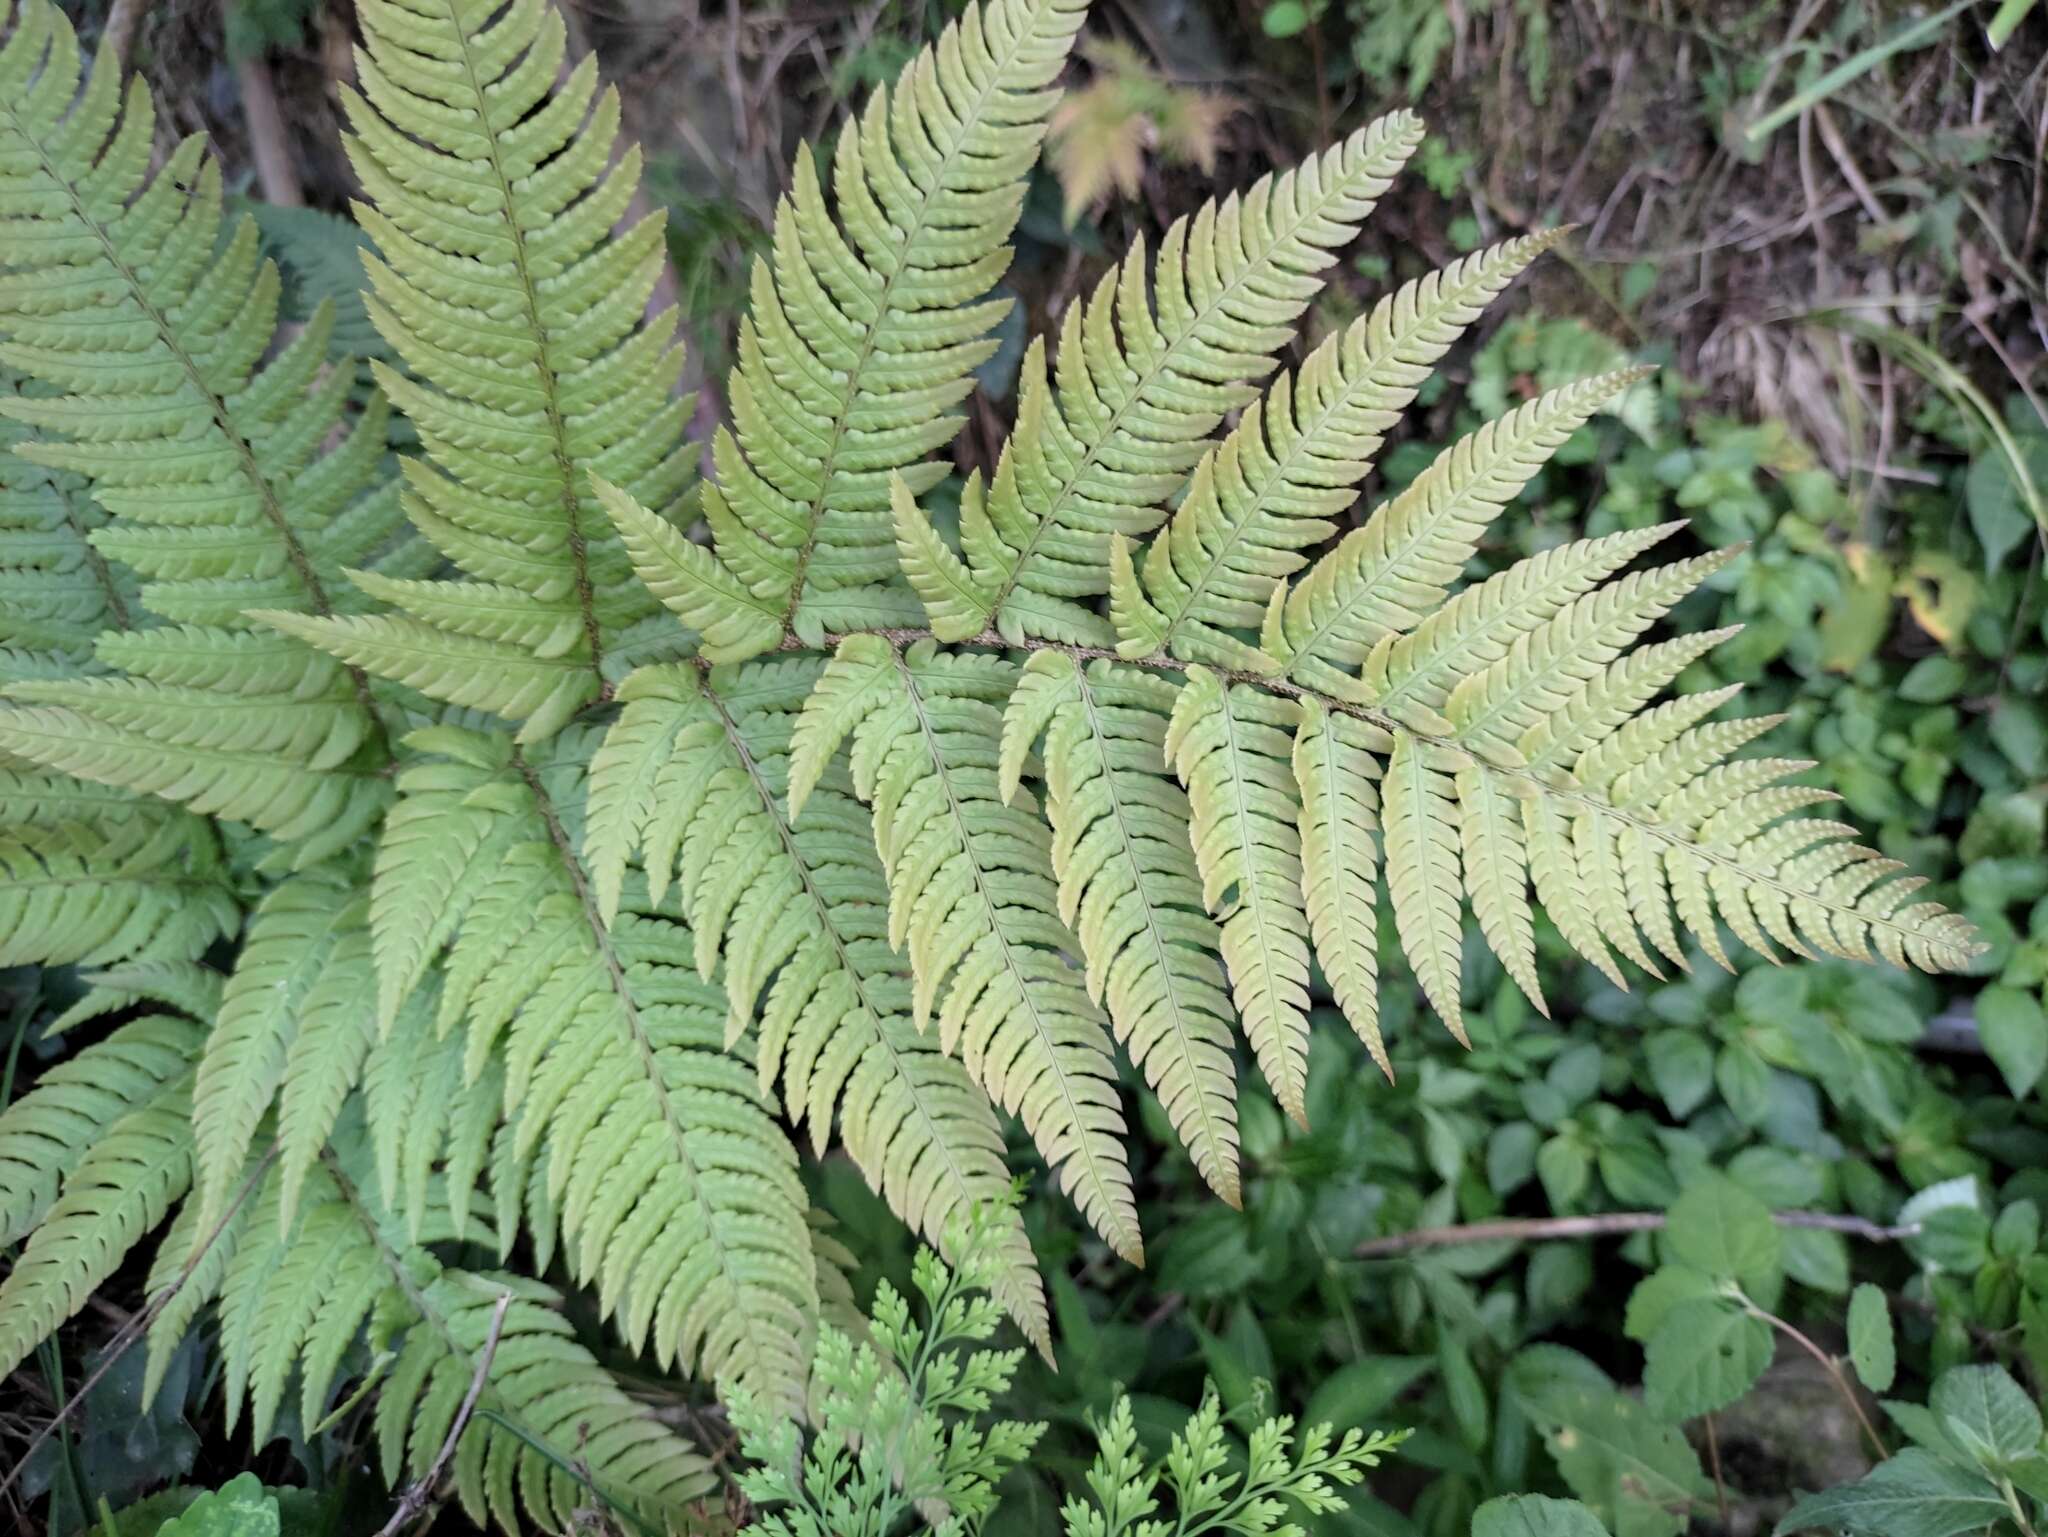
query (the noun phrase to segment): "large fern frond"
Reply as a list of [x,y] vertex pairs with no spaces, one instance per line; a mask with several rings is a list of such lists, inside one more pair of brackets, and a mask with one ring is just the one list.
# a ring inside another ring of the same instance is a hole
[[84,480],[111,520],[83,531],[91,551],[71,565],[105,589],[108,618],[126,611],[124,568],[141,576],[140,604],[210,634],[239,708],[217,721],[199,698],[156,679],[17,684],[40,707],[0,715],[0,750],[86,777],[173,798],[292,839],[318,828],[358,837],[383,803],[342,744],[376,735],[367,685],[300,647],[243,676],[232,664],[247,609],[257,604],[320,616],[353,601],[335,580],[343,560],[375,557],[397,529],[397,498],[370,490],[385,443],[387,411],[380,400],[349,418],[350,369],[329,367],[330,310],[273,355],[279,280],[247,218],[223,230],[220,171],[194,137],[151,171],[155,109],[139,80],[125,92],[111,62],[84,73],[73,29],[47,0],[23,0],[0,12],[0,198],[0,365],[40,381],[44,390],[0,396],[0,411],[39,434],[11,446],[19,457]]
[[[635,1346],[649,1340],[660,1361],[682,1360],[708,1377],[736,1376],[780,1402],[797,1403],[817,1300],[815,1270],[795,1151],[759,1096],[751,1066],[724,1048],[727,999],[683,965],[697,948],[690,932],[631,901],[607,924],[579,855],[590,733],[568,732],[535,759],[520,755],[503,739],[448,727],[417,734],[412,745],[435,756],[401,773],[401,794],[444,809],[469,804],[515,824],[454,929],[437,1012],[443,1023],[466,1025],[468,1077],[480,1075],[494,1056],[503,1062],[505,1110],[516,1115],[515,1147],[544,1149],[544,1195],[574,1275],[595,1285],[602,1308]],[[409,862],[379,859],[378,882],[406,880]]]
[[191,960],[237,927],[239,916],[215,832],[201,820],[166,808],[144,806],[112,824],[68,820],[0,828],[0,965],[84,963],[97,966],[134,958]]
[[[952,409],[972,389],[971,371],[995,350],[990,333],[1009,305],[988,295],[1009,264],[1008,241],[1056,94],[1053,89],[1086,8],[1076,0],[985,0],[972,5],[839,135],[832,179],[832,211],[808,154],[797,156],[793,189],[777,211],[772,257],[757,262],[729,392],[735,425],[714,444],[717,478],[703,497],[717,555],[677,542],[667,571],[648,580],[689,626],[704,633],[706,657],[730,661],[770,649],[788,628],[815,644],[826,631],[878,624],[876,594],[861,590],[896,572],[889,494],[892,473],[922,491],[944,476],[944,465],[922,461],[958,431]],[[895,612],[914,623],[915,606],[895,603]]]
[[764,1090],[780,1079],[787,1113],[822,1153],[838,1115],[841,1136],[857,1167],[898,1214],[944,1250],[969,1209],[984,1208],[1000,1266],[990,1288],[1042,1349],[1049,1341],[1045,1300],[1020,1214],[1008,1202],[1001,1129],[989,1101],[960,1065],[910,1024],[910,972],[887,940],[888,889],[864,816],[837,768],[809,795],[800,827],[787,813],[790,741],[799,710],[822,669],[814,660],[715,669],[707,679],[684,665],[636,672],[619,691],[625,709],[593,760],[585,847],[601,911],[615,917],[631,858],[640,853],[656,899],[676,879],[681,908],[696,936],[700,975],[722,974],[731,1007],[729,1038],[759,1022],[756,1050]]
[[[1142,244],[1101,281],[1087,303],[1073,305],[1063,322],[1052,387],[1042,344],[1034,343],[1025,360],[1017,424],[986,495],[971,482],[961,510],[964,563],[914,532],[919,513],[906,499],[904,543],[924,545],[922,561],[905,560],[905,571],[927,600],[942,638],[960,640],[994,626],[1013,641],[1030,635],[1101,644],[1109,638],[1100,618],[1072,600],[1107,591],[1111,537],[1148,533],[1223,415],[1256,397],[1249,381],[1262,376],[1322,283],[1319,274],[1351,238],[1421,137],[1421,122],[1410,114],[1392,114],[1284,175],[1263,179],[1244,195],[1209,204],[1169,230],[1150,274]],[[943,600],[923,565],[934,558],[948,571]]]
[[1058,652],[1040,652],[1025,667],[1005,715],[1000,784],[1006,800],[1016,795],[1027,755],[1044,734],[1043,760],[1061,917],[1081,941],[1090,996],[1105,1005],[1117,1036],[1159,1097],[1198,1170],[1226,1202],[1239,1204],[1238,1141],[1230,1007],[1220,960],[1221,933],[1204,911],[1201,879],[1187,833],[1192,816],[1186,795],[1169,774],[1164,748],[1176,691],[1163,678],[1097,661],[1083,667]]
[[1118,1137],[1123,1128],[1105,1019],[1066,957],[1079,949],[1060,917],[1047,828],[1028,799],[1004,798],[1000,785],[1001,702],[1015,684],[1015,667],[990,656],[942,654],[925,641],[900,654],[879,636],[846,640],[820,680],[796,728],[790,773],[790,814],[799,818],[810,793],[850,733],[855,793],[872,808],[873,838],[889,880],[889,943],[908,952],[914,981],[912,1013],[920,1028],[936,1007],[941,1045],[955,1050],[990,1097],[1021,1117],[1063,1187],[1112,1246],[1135,1261],[1142,1253],[1127,1161]]

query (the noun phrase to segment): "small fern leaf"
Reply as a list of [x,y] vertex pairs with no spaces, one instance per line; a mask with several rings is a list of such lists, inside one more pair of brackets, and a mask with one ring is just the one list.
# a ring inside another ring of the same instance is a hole
[[1363,662],[1382,637],[1414,630],[1441,602],[1500,509],[1597,408],[1643,375],[1641,371],[1626,371],[1565,386],[1484,427],[1445,450],[1409,487],[1376,510],[1370,520],[1322,557],[1289,592],[1282,615],[1262,636],[1262,647],[1285,665],[1287,677],[1319,684]]
[[163,1219],[191,1182],[193,1161],[188,1078],[115,1120],[78,1162],[0,1288],[0,1375],[11,1374],[55,1328],[83,1308],[89,1296],[112,1276],[130,1250]]
[[985,0],[971,6],[839,135],[832,179],[837,223],[809,155],[798,156],[792,190],[777,211],[772,256],[757,263],[736,366],[728,386],[736,430],[719,434],[714,451],[717,476],[704,501],[722,567],[813,644],[820,643],[835,593],[892,578],[897,570],[889,484],[900,473],[913,494],[930,488],[945,471],[924,457],[954,436],[960,422],[950,412],[972,389],[972,370],[996,348],[989,336],[1009,302],[976,302],[1003,276],[1025,186],[1084,7],[1073,0]]
[[678,618],[701,635],[700,652],[708,661],[723,661],[755,655],[773,648],[782,635],[783,611],[756,596],[721,565],[715,556],[606,481],[595,482],[598,499],[617,530],[642,584]]
[[1307,562],[1303,551],[1330,538],[1384,438],[1433,366],[1488,301],[1559,237],[1553,232],[1510,242],[1407,285],[1316,350],[1295,376],[1282,376],[1196,467],[1187,493],[1138,568],[1154,622],[1118,635],[1119,648],[1134,656],[1162,649],[1187,659],[1238,667],[1246,659],[1243,645],[1224,631],[1258,627],[1275,587]]
[[1304,698],[1293,760],[1301,801],[1300,831],[1305,908],[1314,949],[1337,1003],[1389,1081],[1394,1075],[1378,1022],[1378,861],[1380,757],[1390,750],[1392,740],[1377,727]]
[[994,657],[940,654],[926,641],[900,656],[887,646],[848,642],[830,664],[797,729],[797,751],[827,762],[851,723],[853,786],[872,810],[874,840],[889,880],[889,943],[907,948],[915,981],[911,1016],[921,1027],[936,1007],[941,1046],[959,1050],[969,1072],[993,1100],[1020,1117],[1068,1194],[1115,1249],[1137,1263],[1142,1255],[1106,1023],[1066,960],[1078,947],[1059,916],[1049,833],[1033,807],[1005,805],[999,788],[1001,703],[1015,684],[1014,668]]
[[1454,781],[1438,754],[1405,732],[1397,736],[1382,791],[1386,836],[1387,885],[1402,946],[1428,1001],[1461,1044],[1469,1044],[1463,1027],[1461,989],[1463,935],[1460,911],[1460,840]]
[[1308,922],[1299,829],[1302,813],[1292,767],[1292,734],[1298,723],[1298,706],[1239,684],[1228,688],[1209,669],[1196,667],[1176,699],[1163,747],[1188,792],[1193,820],[1193,842],[1205,906],[1222,920],[1222,951],[1242,1027],[1282,1110],[1305,1125],[1309,988]]
[[1541,1014],[1550,1015],[1537,978],[1533,915],[1529,904],[1527,855],[1516,797],[1509,786],[1520,787],[1518,782],[1502,780],[1481,763],[1473,762],[1458,769],[1455,779],[1464,878],[1480,931],[1510,976]]
[[[311,1001],[352,991],[366,1013],[374,992],[367,939],[367,898],[331,875],[322,871],[293,877],[273,889],[254,913],[198,1067],[193,1096],[193,1132],[202,1202],[213,1216],[223,1211],[258,1125],[276,1097]],[[300,1149],[301,1167],[318,1145],[308,1132]],[[330,982],[329,969],[347,968]]]
[[1208,435],[1230,410],[1245,405],[1299,316],[1322,286],[1320,274],[1350,240],[1423,135],[1418,118],[1399,112],[1381,119],[1316,158],[1173,224],[1161,246],[1149,293],[1146,254],[1142,245],[1102,280],[1087,302],[1069,308],[1060,334],[1056,395],[1049,382],[1042,346],[1033,344],[1022,370],[1018,422],[989,489],[986,536],[966,546],[977,583],[990,594],[989,621],[1014,642],[1031,633],[1102,644],[1111,637],[1076,600],[1105,591],[1106,554],[1111,536],[1139,537],[1159,524],[1165,503],[1206,448]]
[[174,1095],[181,1103],[189,1095],[192,1068],[205,1032],[201,1025],[174,1016],[153,1015],[125,1024],[103,1040],[44,1071],[30,1090],[0,1112],[0,1246],[11,1247],[33,1231],[56,1200],[62,1182],[120,1118]]
[[1059,652],[1039,652],[1027,666],[1005,715],[1005,760],[1022,757],[1010,744],[1046,734],[1047,811],[1054,831],[1052,858],[1062,917],[1081,941],[1090,996],[1106,1005],[1115,1034],[1158,1096],[1198,1171],[1227,1204],[1241,1204],[1230,1003],[1219,958],[1222,934],[1202,911],[1202,884],[1187,832],[1192,816],[1186,795],[1169,775],[1163,747],[1176,690],[1161,678],[1097,661],[1083,669]]

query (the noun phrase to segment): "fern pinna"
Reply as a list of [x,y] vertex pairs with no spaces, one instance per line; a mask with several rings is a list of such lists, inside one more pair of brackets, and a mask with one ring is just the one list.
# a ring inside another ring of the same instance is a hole
[[[1569,543],[1467,582],[1492,518],[1632,373],[1557,389],[1463,439],[1366,516],[1351,509],[1384,436],[1461,331],[1558,237],[1517,238],[1404,286],[1282,373],[1276,361],[1331,266],[1422,138],[1405,113],[1201,210],[1116,265],[1024,358],[1015,426],[991,474],[960,489],[957,528],[931,510],[975,369],[992,354],[1011,239],[1082,0],[983,0],[842,128],[827,160],[800,156],[754,279],[709,482],[695,484],[674,314],[643,316],[663,255],[658,217],[623,227],[640,166],[617,142],[618,105],[541,0],[363,0],[348,150],[362,188],[367,312],[389,348],[366,395],[325,310],[287,334],[255,224],[223,220],[220,170],[196,140],[160,149],[148,92],[82,59],[51,0],[0,2],[0,680],[0,960],[87,968],[59,1027],[97,1036],[0,1115],[0,1241],[27,1243],[0,1289],[2,1375],[163,1225],[149,1287],[154,1361],[211,1312],[231,1401],[266,1438],[294,1379],[306,1421],[328,1412],[359,1336],[377,1362],[375,1430],[394,1481],[430,1464],[493,1326],[504,1336],[455,1471],[471,1514],[552,1522],[593,1493],[660,1525],[715,1524],[711,1465],[612,1383],[532,1275],[588,1287],[627,1347],[795,1409],[819,1319],[847,1305],[846,1257],[807,1198],[797,1144],[844,1150],[901,1218],[941,1245],[972,1209],[995,1225],[995,1295],[1048,1348],[1047,1302],[1004,1165],[1013,1119],[1108,1245],[1141,1260],[1118,1052],[1128,1055],[1216,1194],[1238,1200],[1238,1044],[1298,1119],[1317,974],[1377,1059],[1381,908],[1434,1011],[1459,1034],[1465,917],[1539,1008],[1534,894],[1568,945],[1609,976],[1727,958],[1723,932],[1775,959],[1821,952],[1935,968],[1964,964],[1975,937],[1794,781],[1811,764],[1735,754],[1773,722],[1721,717],[1733,690],[1681,687],[1720,633],[1641,641],[1726,555],[1641,564],[1676,524]],[[391,456],[394,406],[417,430],[417,451]]]

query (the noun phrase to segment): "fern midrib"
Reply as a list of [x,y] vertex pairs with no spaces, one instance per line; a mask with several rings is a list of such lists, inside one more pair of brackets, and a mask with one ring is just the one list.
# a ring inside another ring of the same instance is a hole
[[[892,650],[892,656],[904,684],[928,756],[947,803],[949,817],[970,871],[989,931],[998,944],[1004,968],[1012,980],[1045,1060],[1052,1071],[1074,1132],[1075,1153],[1086,1165],[1091,1187],[1108,1197],[1117,1187],[1102,1171],[1087,1126],[1087,1117],[1073,1095],[1067,1069],[1039,1007],[1035,988],[1013,956],[1013,947],[1000,920],[1000,909],[991,893],[964,810],[959,801],[915,677],[901,653]],[[1113,1204],[1103,1214],[1107,1222],[1116,1216]]]
[[575,483],[575,470],[568,451],[566,420],[561,408],[556,375],[550,361],[550,336],[541,315],[538,290],[531,271],[524,228],[513,212],[516,202],[511,182],[504,169],[499,136],[490,129],[487,90],[477,71],[469,33],[453,0],[443,0],[443,9],[458,40],[465,77],[475,99],[487,149],[487,161],[508,230],[519,290],[538,348],[535,366],[549,433],[549,451],[556,468],[578,603],[591,669],[598,679],[600,699],[608,699],[612,689],[602,670],[603,647]]
[[[1298,1109],[1306,1090],[1305,1063],[1298,1073],[1290,1060],[1277,1011],[1281,1006],[1279,980],[1274,973],[1265,900],[1261,890],[1256,851],[1262,846],[1253,836],[1251,811],[1243,792],[1231,796],[1231,814],[1238,827],[1240,847],[1244,850],[1244,871],[1239,894],[1239,911],[1251,911],[1257,933],[1258,967],[1269,1008],[1275,1012],[1266,1023],[1274,1033],[1275,1056],[1288,1068],[1287,1092],[1282,1096],[1283,1108],[1290,1098]],[[1243,751],[1237,739],[1237,721],[1231,706],[1230,685],[1223,686],[1222,709],[1225,749],[1229,756],[1232,791],[1237,792],[1252,782],[1244,770]]]
[[654,1097],[662,1123],[689,1184],[691,1198],[704,1208],[706,1233],[715,1254],[717,1271],[735,1306],[747,1292],[706,1194],[702,1172],[689,1148],[683,1123],[676,1111],[624,971],[571,840],[548,793],[517,744],[510,759],[532,797],[571,886],[614,995],[620,1006],[619,1018]]
[[971,111],[961,114],[959,133],[942,160],[930,188],[919,199],[915,221],[901,239],[902,258],[885,277],[877,301],[876,318],[867,330],[847,380],[847,387],[836,412],[820,463],[818,492],[811,498],[806,514],[808,530],[793,567],[789,596],[781,619],[786,632],[790,632],[803,597],[808,570],[823,528],[824,505],[836,476],[837,457],[854,407],[860,395],[862,378],[892,312],[890,302],[901,274],[910,268],[908,256],[929,223],[932,206],[945,186],[945,179],[965,150],[966,143],[1017,57],[1035,33],[1035,26],[1018,26],[1010,50],[990,71],[989,83],[975,99]]
[[[1016,644],[992,629],[955,644],[1004,651],[1054,651],[1078,660],[1106,659],[1132,666],[1184,673],[1192,666],[1202,665],[1225,683],[1241,683],[1289,698],[1318,700],[1325,708],[1369,723],[1394,736],[1411,738],[1420,746],[1443,748],[1474,759],[1495,775],[1533,785],[1543,797],[1574,804],[1627,821],[1663,843],[1728,867],[1745,878],[1759,880],[1792,899],[1814,902],[1826,910],[1913,941],[1926,942],[1925,937],[1895,922],[1809,892],[1793,891],[1661,826],[1582,791],[1558,788],[1527,768],[1494,761],[1456,739],[1418,731],[1373,708],[1286,679],[1160,655],[1138,658],[1124,657],[1110,648],[1082,646],[1032,636]],[[826,645],[833,646],[855,635],[874,635],[896,647],[937,638],[928,628],[889,627],[826,634]],[[811,650],[801,641],[786,640],[779,650]]]
[[123,596],[113,578],[112,569],[104,555],[90,539],[90,531],[82,525],[75,512],[71,497],[53,484],[53,493],[57,496],[65,526],[78,540],[95,581],[101,589],[117,629],[126,632],[135,627]]
[[[1145,891],[1134,837],[1126,820],[1112,767],[1109,747],[1083,665],[1075,665],[1079,693],[1103,769],[1103,779],[1126,863],[1133,872],[1135,894],[1144,911],[1146,936],[1150,940],[1160,972],[1171,980],[1174,974],[1169,962],[1166,937],[1160,932],[1152,902]],[[1195,1094],[1204,1144],[1223,1153],[1230,1145],[1212,1118],[1208,1094],[1201,1089],[1202,1073],[1191,1052],[1190,1029],[1179,991],[1170,985],[1162,991],[1170,1014],[1174,1042],[1189,1082],[1197,1088]],[[1226,1166],[1219,1163],[1219,1172],[1226,1172]]]
[[[1112,441],[1126,414],[1140,403],[1148,389],[1170,370],[1183,346],[1249,281],[1250,277],[1274,259],[1274,253],[1294,239],[1303,226],[1320,215],[1329,202],[1337,200],[1350,181],[1340,176],[1322,200],[1273,239],[1261,257],[1246,262],[1241,270],[1187,326],[1162,349],[1159,360],[1130,387],[1128,395],[1111,414],[1109,422],[1053,496],[986,610],[992,620],[999,615],[1048,533],[1058,524],[1058,519],[1080,482],[1095,466]],[[1058,410],[1056,395],[1047,402],[1049,409]]]
[[[217,430],[229,444],[246,481],[256,491],[260,509],[281,542],[288,560],[319,617],[330,617],[334,611],[316,567],[295,534],[250,445],[233,424],[224,400],[210,388],[196,363],[178,341],[165,314],[150,297],[138,274],[123,260],[104,225],[88,211],[75,186],[50,155],[42,140],[21,127],[21,112],[12,104],[0,104],[14,124],[14,132],[32,147],[44,172],[63,192],[75,218],[90,231],[96,243],[156,332],[157,338],[175,360],[187,382],[205,404]],[[345,664],[359,702],[379,738],[384,734],[383,722],[376,711],[367,673],[352,664]]]
[[[852,961],[844,940],[832,920],[830,907],[819,892],[787,822],[732,716],[707,679],[703,691],[719,714],[724,731],[766,812],[832,946],[842,972],[850,979],[858,1001],[873,1030],[875,1040],[890,1059],[896,1081],[904,1086],[921,1122],[928,1131],[928,1144],[939,1152],[956,1188],[965,1192],[972,1183],[955,1158],[951,1141],[925,1102],[924,1097],[882,1025],[883,1011],[869,996],[867,980]],[[830,1136],[830,1126],[819,1129],[820,1136]]]

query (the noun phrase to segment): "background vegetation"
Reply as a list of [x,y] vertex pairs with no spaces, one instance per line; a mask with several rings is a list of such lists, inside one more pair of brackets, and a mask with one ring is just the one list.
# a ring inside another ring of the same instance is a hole
[[[962,468],[1002,439],[1022,336],[1061,314],[1133,237],[1404,102],[1422,109],[1434,137],[1320,309],[1311,342],[1393,285],[1500,236],[1565,221],[1582,227],[1424,397],[1417,438],[1438,443],[1564,380],[1636,359],[1667,365],[1579,435],[1522,498],[1487,569],[1565,539],[1691,516],[1707,543],[1750,542],[1678,623],[1748,626],[1685,683],[1739,682],[1784,719],[1760,750],[1814,758],[1885,851],[1924,872],[1991,940],[1972,977],[1936,979],[1828,964],[1691,974],[1622,994],[1543,934],[1552,1021],[1535,1018],[1480,944],[1467,947],[1468,1054],[1425,1019],[1389,945],[1383,1016],[1397,1077],[1389,1085],[1340,1022],[1320,1032],[1305,1134],[1245,1080],[1243,1212],[1209,1198],[1152,1104],[1139,1196],[1155,1253],[1142,1273],[1109,1255],[1056,1196],[1035,1197],[1026,1217],[1052,1280],[1060,1372],[1026,1360],[1004,1407],[1051,1426],[989,1531],[1041,1531],[1096,1449],[1087,1422],[1127,1391],[1138,1432],[1159,1447],[1211,1384],[1245,1429],[1272,1410],[1415,1432],[1319,1531],[1464,1534],[1482,1500],[1527,1489],[1579,1495],[1619,1534],[1769,1531],[1804,1492],[1857,1479],[1889,1452],[1894,1482],[1954,1501],[1950,1523],[1861,1527],[1931,1536],[2036,1521],[2047,1488],[2036,1409],[2048,1377],[2048,1121],[2039,1090],[2048,1056],[2048,636],[2040,570],[2048,459],[2043,149],[2048,140],[2048,18],[2023,6],[1388,0],[1126,0],[1102,6],[1019,243],[1017,341],[985,369]],[[946,4],[710,5],[698,0],[572,0],[563,7],[626,95],[626,129],[645,143],[699,375],[717,380],[788,158],[944,24]],[[364,1481],[350,1420],[291,1430],[254,1458],[219,1425],[207,1345],[189,1341],[154,1407],[137,1415],[141,1354],[115,1355],[139,1274],[0,1389],[0,1469],[27,1458],[0,1503],[21,1530],[75,1530],[170,1483],[218,1484],[249,1464],[320,1530],[376,1529],[391,1503]],[[154,6],[79,0],[81,31],[146,74],[175,134],[204,128],[253,200],[299,304],[355,288],[352,234],[320,213],[346,206],[334,89],[350,73],[346,0],[178,0]],[[910,1288],[911,1242],[849,1169],[827,1168],[823,1194],[872,1287]],[[74,991],[63,974],[6,973],[3,1101],[64,1049],[40,1030]],[[671,1383],[643,1387],[712,1448],[732,1432]],[[1645,1217],[1705,1193],[1724,1205],[1659,1234]],[[1382,457],[1380,489],[1399,487],[1422,463],[1397,445]],[[1704,1335],[1733,1344],[1706,1368],[1679,1353]],[[74,1414],[48,1430],[85,1375],[111,1362]],[[1760,1208],[1807,1213],[1806,1225],[1756,1224]],[[352,347],[376,346],[358,308]]]

